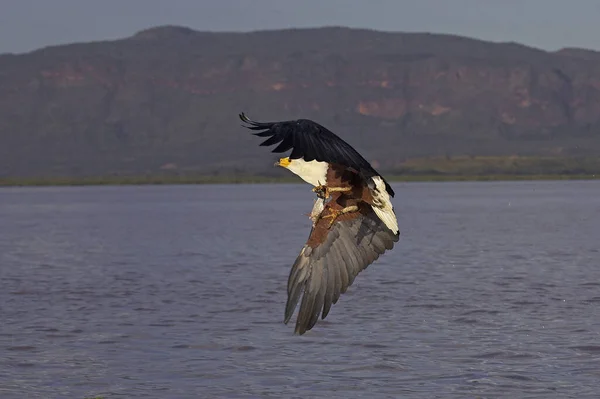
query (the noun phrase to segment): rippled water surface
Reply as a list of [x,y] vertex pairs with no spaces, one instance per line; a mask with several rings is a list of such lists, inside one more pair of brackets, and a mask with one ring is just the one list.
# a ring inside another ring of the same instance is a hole
[[328,316],[304,336],[293,335],[293,325],[282,324],[288,270],[307,237],[313,196],[308,185],[281,185],[0,188],[0,398],[81,398],[93,396],[139,398],[349,398],[598,397],[600,382],[600,188],[599,182],[523,182],[519,183],[430,183],[395,184],[395,205],[403,235],[396,247],[359,275]]

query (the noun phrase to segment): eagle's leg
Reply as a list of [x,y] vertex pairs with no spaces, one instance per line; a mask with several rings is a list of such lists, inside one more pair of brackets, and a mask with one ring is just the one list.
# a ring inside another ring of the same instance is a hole
[[328,187],[328,191],[331,192],[345,192],[352,191],[353,188],[351,187]]
[[351,205],[340,210],[336,210],[330,209],[330,213],[328,215],[322,216],[320,217],[323,218],[331,218],[328,228],[330,228],[338,217],[344,214],[358,211],[358,206],[354,205]]
[[331,192],[345,192],[352,191],[352,187],[329,187],[324,185],[320,185],[313,188],[312,191],[316,193],[320,197],[325,199],[329,198]]

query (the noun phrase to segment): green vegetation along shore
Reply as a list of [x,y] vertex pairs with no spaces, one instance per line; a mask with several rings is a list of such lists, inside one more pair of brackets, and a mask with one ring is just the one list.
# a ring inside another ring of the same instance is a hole
[[[473,181],[549,180],[583,180],[600,179],[600,157],[588,158],[528,157],[479,157],[462,156],[458,157],[442,157],[409,159],[402,162],[396,170],[382,171],[388,181],[393,182]],[[156,184],[227,184],[278,183],[296,183],[301,182],[297,177],[282,171],[279,176],[223,175],[210,176],[202,175],[161,174],[141,176],[58,177],[38,178],[0,178],[0,186],[64,186],[87,185],[133,185]]]
[[[24,179],[0,179],[0,187],[17,186],[79,186],[102,185],[165,185],[188,184],[250,184],[301,183],[300,179],[295,177],[283,178],[226,176],[213,177],[209,176],[139,176],[137,177],[106,177],[72,178]],[[547,175],[542,174],[538,175],[409,175],[399,175],[385,176],[389,182],[440,182],[463,181],[508,181],[541,180],[591,180],[600,179],[600,174],[596,175],[581,174],[573,175]]]

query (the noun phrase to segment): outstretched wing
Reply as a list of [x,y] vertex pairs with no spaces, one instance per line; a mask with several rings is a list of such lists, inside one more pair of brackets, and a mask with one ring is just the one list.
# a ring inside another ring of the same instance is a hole
[[[243,112],[239,116],[242,121],[250,125],[245,127],[259,132],[253,134],[262,137],[269,137],[259,145],[264,146],[269,146],[279,143],[271,152],[278,153],[286,152],[291,149],[290,159],[302,158],[308,162],[314,160],[330,163],[335,163],[356,169],[365,179],[380,175],[355,149],[328,129],[311,120],[303,119],[275,122],[258,122],[250,120]],[[393,198],[394,192],[387,182],[383,179],[386,189]]]
[[[393,233],[377,216],[371,207],[365,203],[360,203],[358,212],[341,215],[329,230],[330,219],[321,218],[312,229],[309,238],[292,267],[288,280],[288,297],[285,312],[284,324],[288,323],[303,293],[302,300],[296,323],[295,332],[302,335],[316,324],[320,313],[323,320],[332,306],[353,282],[357,275],[387,250],[391,250],[400,237]],[[326,207],[324,214],[329,211]]]

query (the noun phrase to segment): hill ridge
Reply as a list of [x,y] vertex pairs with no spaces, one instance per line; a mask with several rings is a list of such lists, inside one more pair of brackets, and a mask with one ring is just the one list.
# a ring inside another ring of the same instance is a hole
[[427,157],[488,156],[590,157],[600,155],[600,57],[592,50],[569,48],[551,52],[515,43],[498,43],[445,34],[388,32],[340,27],[305,28],[246,32],[204,32],[178,26],[148,28],[122,39],[53,46],[22,54],[0,55],[0,177],[147,175],[166,173],[192,174],[273,173],[268,157],[272,157],[237,123],[237,114],[243,110],[257,120],[314,119],[345,139],[383,171],[401,171],[406,159]]

